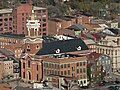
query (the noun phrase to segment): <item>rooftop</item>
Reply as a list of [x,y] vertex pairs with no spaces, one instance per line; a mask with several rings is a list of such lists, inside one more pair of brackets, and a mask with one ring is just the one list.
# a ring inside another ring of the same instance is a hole
[[6,13],[12,13],[12,9],[0,9],[0,14],[4,14],[3,13],[5,14]]
[[76,24],[74,25],[70,25],[72,26],[68,27],[68,29],[76,31],[82,31],[86,28],[80,24]]
[[47,8],[39,7],[33,6],[33,10],[38,10],[45,9]]
[[62,53],[71,52],[84,50],[88,50],[88,49],[87,45],[83,42],[83,40],[79,38],[80,39],[75,38],[77,39],[62,40],[61,41],[59,40],[60,41],[55,41],[51,42],[43,43],[43,48],[38,51],[36,55],[44,55],[53,54]]
[[13,38],[21,39],[25,38],[25,35],[12,34],[0,34],[0,37],[4,37]]

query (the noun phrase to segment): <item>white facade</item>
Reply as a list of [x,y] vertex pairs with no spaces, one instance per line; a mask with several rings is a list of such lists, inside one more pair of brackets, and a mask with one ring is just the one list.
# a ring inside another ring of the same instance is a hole
[[8,60],[10,61],[7,60],[2,62],[4,63],[4,68],[4,70],[3,68],[4,72],[4,76],[11,75],[13,75],[13,60]]
[[96,45],[96,52],[101,53],[108,55],[112,58],[112,63],[111,61],[112,65],[113,71],[120,70],[120,37],[118,36],[106,36],[105,38],[98,43],[98,45]]

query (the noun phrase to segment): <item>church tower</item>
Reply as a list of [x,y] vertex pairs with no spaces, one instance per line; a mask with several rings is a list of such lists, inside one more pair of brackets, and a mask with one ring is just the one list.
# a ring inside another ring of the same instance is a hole
[[42,39],[41,35],[39,35],[38,31],[39,33],[39,29],[40,25],[39,20],[35,14],[33,9],[32,12],[32,13],[29,17],[27,21],[27,25],[26,23],[27,29],[27,34],[24,40],[25,46],[25,53],[27,53],[31,55],[35,55],[40,48],[42,48]]

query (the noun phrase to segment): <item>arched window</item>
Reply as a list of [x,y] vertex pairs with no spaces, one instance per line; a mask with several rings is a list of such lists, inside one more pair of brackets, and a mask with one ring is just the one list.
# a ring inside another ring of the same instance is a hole
[[29,70],[28,73],[28,80],[31,80],[31,74]]

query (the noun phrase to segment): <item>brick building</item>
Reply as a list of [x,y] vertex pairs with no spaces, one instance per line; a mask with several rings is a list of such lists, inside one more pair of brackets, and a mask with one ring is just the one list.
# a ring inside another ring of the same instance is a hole
[[24,49],[24,44],[23,39],[26,37],[23,36],[11,34],[7,35],[9,34],[1,34],[0,37],[0,48],[5,48],[11,51],[15,54],[15,57],[19,58]]
[[20,58],[20,57],[23,52],[26,53],[33,55],[37,53],[37,52],[42,46],[42,38],[40,34],[39,36],[39,29],[40,25],[38,17],[36,16],[34,10],[33,11],[33,12],[31,16],[30,15],[28,20],[27,18],[27,25],[26,23],[27,29],[27,33],[26,37],[25,35],[9,34],[1,34],[0,37],[1,35],[0,40],[1,42],[0,43],[1,47],[0,45],[1,48],[5,48],[11,51],[15,54],[15,57]]
[[41,64],[42,60],[38,59],[40,60],[35,59],[32,57],[28,55],[25,55],[25,56],[21,58],[21,77],[24,81],[31,82],[38,82],[42,81],[42,62]]
[[62,55],[55,56],[51,58],[52,57],[44,58],[43,61],[43,79],[45,79],[50,80],[48,79],[49,75],[58,75],[62,76],[75,78],[77,79],[80,86],[87,86],[88,82],[87,84],[87,58],[83,56],[84,57],[81,57],[77,55],[64,54]]
[[[37,82],[45,79],[44,75],[48,75],[44,73],[47,71],[44,71],[43,67],[44,59],[47,62],[51,62],[51,64],[54,64],[54,62],[59,66],[65,63],[66,65],[68,64],[70,64],[67,62],[71,62],[69,69],[70,71],[70,75],[71,77],[75,77],[79,79],[80,86],[81,85],[87,85],[86,68],[86,59],[85,57],[81,57],[78,55],[68,55],[64,53],[73,53],[77,51],[78,53],[83,52],[87,50],[88,50],[88,48],[84,42],[80,39],[73,39],[75,38],[66,39],[66,40],[62,38],[64,40],[58,39],[58,40],[54,38],[46,37],[46,39],[44,39],[43,46],[36,54],[35,56],[28,55],[26,52],[21,58],[21,73],[22,78],[24,81]],[[80,66],[78,70],[76,70],[77,68],[76,64],[77,62],[80,63],[80,62],[84,65],[82,66]],[[63,75],[65,74],[61,74],[61,71],[58,70],[60,74],[58,75]],[[82,72],[81,76],[80,77],[80,72]],[[63,57],[62,59],[62,55],[67,57]],[[65,68],[61,68],[62,71],[63,70]],[[81,71],[79,70],[80,68],[81,67]],[[66,66],[66,70],[67,70],[67,66]],[[60,63],[57,62],[61,61],[60,62]],[[54,67],[50,68],[53,69],[53,68]],[[64,72],[67,73],[67,72],[68,71]],[[58,57],[60,56],[61,58]],[[45,66],[44,68],[46,68]],[[84,71],[83,69],[84,67]],[[72,70],[73,68],[73,72]],[[57,56],[54,56],[55,55]],[[72,64],[73,63],[75,64]],[[67,77],[67,74],[66,75]]]
[[65,30],[63,29],[67,28],[72,25],[76,24],[76,18],[71,16],[60,16],[62,17],[57,17],[49,19],[48,22],[48,26],[49,30],[48,31],[49,35],[54,35],[59,34],[60,31],[58,30]]
[[28,17],[32,14],[32,10],[34,10],[35,13],[38,17],[40,24],[39,31],[39,35],[48,35],[48,19],[47,10],[46,8],[38,7],[33,6],[31,3],[22,3],[18,5],[17,5],[11,9],[1,9],[0,12],[0,33],[6,33],[19,34],[23,34],[27,35],[27,29],[26,25]]
[[15,7],[13,10],[13,19],[14,17],[13,24],[14,27],[13,32],[15,34],[23,34],[27,35],[27,29],[26,25],[28,17],[32,14],[32,10],[34,10],[35,13],[38,17],[40,23],[39,32],[40,35],[48,35],[48,26],[47,22],[48,20],[47,9],[46,8],[38,7],[33,7],[32,5],[28,3],[23,3],[25,4],[20,4],[20,5]]

